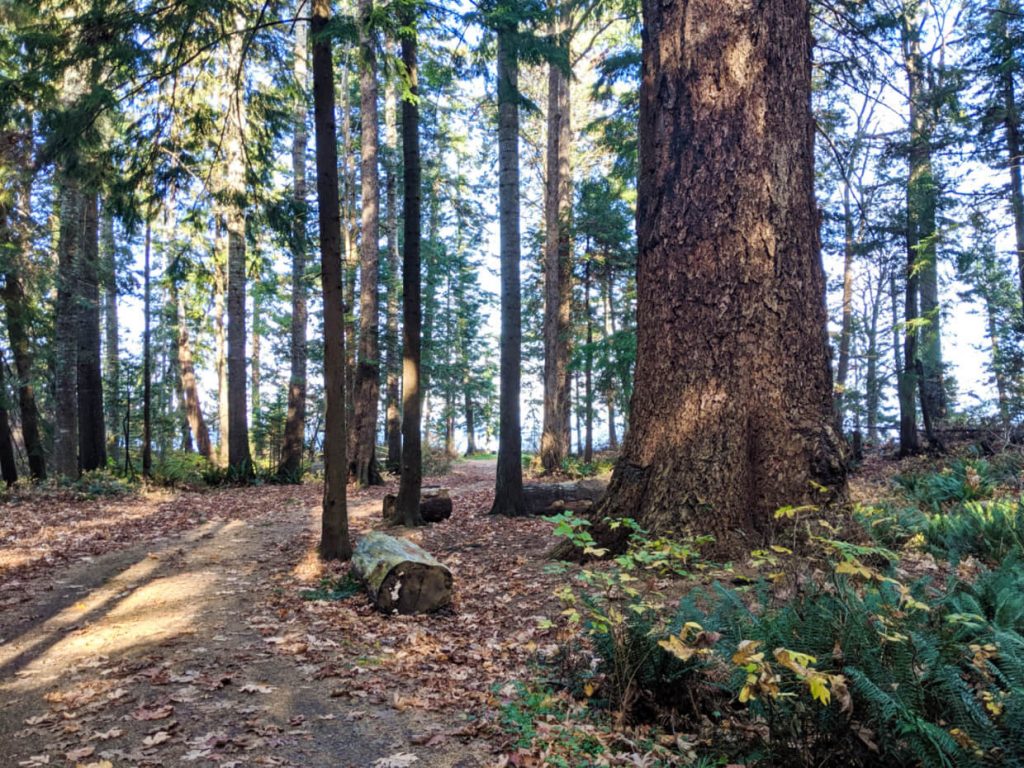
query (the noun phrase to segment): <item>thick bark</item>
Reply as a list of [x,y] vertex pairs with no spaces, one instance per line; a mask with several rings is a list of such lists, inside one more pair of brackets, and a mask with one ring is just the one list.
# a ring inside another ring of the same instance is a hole
[[79,470],[77,452],[78,444],[77,391],[78,273],[82,235],[83,215],[83,196],[77,180],[63,174],[60,180],[60,225],[58,247],[58,284],[56,310],[54,377],[55,397],[55,424],[53,462],[55,474],[66,477],[77,477]]
[[524,495],[527,512],[533,515],[551,515],[570,510],[577,512],[584,512],[588,510],[603,497],[608,487],[607,479],[593,478],[574,482],[533,484],[524,486]]
[[117,254],[113,217],[105,205],[101,220],[100,244],[101,248],[100,262],[102,294],[103,336],[103,373],[106,389],[104,404],[109,455],[117,456],[120,438],[119,392],[120,382],[119,337],[117,271]]
[[349,469],[351,478],[360,486],[382,483],[376,460],[377,417],[380,385],[379,324],[379,217],[380,205],[378,151],[377,69],[374,36],[370,26],[374,0],[359,0],[360,32],[360,60],[361,180],[362,187],[361,210],[362,239],[360,245],[360,298],[358,362],[355,375],[353,400],[354,421],[350,435]]
[[789,504],[822,503],[845,495],[846,474],[842,443],[835,426],[824,301],[825,281],[820,255],[814,193],[809,11],[806,0],[702,0],[673,4],[644,0],[643,75],[640,96],[640,168],[638,194],[637,363],[629,429],[608,493],[595,516],[630,516],[652,531],[696,531],[715,534],[723,546],[740,531],[767,533],[776,509]]
[[402,438],[401,477],[394,522],[412,527],[424,523],[419,508],[422,480],[421,407],[420,375],[421,371],[421,296],[420,273],[421,245],[421,170],[419,127],[416,17],[414,8],[410,6],[403,15],[404,34],[401,39],[401,51],[410,97],[402,101],[402,134],[404,169],[403,333]]
[[362,537],[353,558],[352,571],[355,576],[363,580],[376,607],[386,613],[412,614],[432,612],[446,606],[451,600],[452,576],[450,570],[413,542],[374,531]]
[[144,327],[143,332],[143,416],[142,472],[144,477],[150,478],[152,472],[152,379],[151,320],[152,312],[151,289],[151,261],[152,229],[151,222],[147,219],[145,231],[144,253],[143,296]]
[[228,466],[241,477],[250,477],[254,472],[249,448],[246,361],[246,217],[245,206],[246,194],[244,140],[247,119],[244,86],[243,49],[245,20],[236,15],[234,33],[228,39],[228,74],[232,81],[228,99],[224,136],[224,207],[227,235],[227,350]]
[[[544,401],[540,456],[543,469],[548,472],[558,470],[568,451],[569,415],[569,373],[572,287],[570,236],[572,201],[571,156],[571,110],[569,77],[557,63],[549,64],[545,204],[544,295]],[[563,18],[557,18],[554,31],[563,45],[567,44]]]
[[104,467],[107,460],[101,358],[99,284],[99,218],[98,199],[94,192],[83,197],[83,235],[78,273],[78,314],[76,368],[79,452],[79,464],[82,471],[89,471]]
[[490,513],[511,516],[526,515],[522,480],[520,402],[521,376],[521,312],[519,202],[519,155],[518,68],[517,53],[514,48],[514,29],[498,28],[497,33],[497,74],[498,120],[501,317],[499,407],[499,444],[494,501]]
[[389,79],[385,87],[385,129],[384,133],[386,172],[386,213],[385,228],[387,247],[387,268],[388,278],[386,298],[385,348],[386,356],[386,390],[385,397],[386,419],[385,426],[387,450],[387,467],[393,471],[399,470],[401,458],[401,435],[400,378],[402,366],[399,333],[399,309],[402,287],[399,260],[397,193],[398,161],[396,97],[394,80]]
[[306,122],[308,108],[306,98],[307,89],[308,25],[302,20],[296,22],[295,30],[293,75],[300,94],[295,103],[293,117],[292,165],[295,217],[292,234],[291,316],[289,350],[290,370],[287,411],[281,459],[278,468],[278,476],[297,481],[301,470],[305,433],[308,343],[307,338],[308,312],[305,277],[307,250],[306,152],[308,140]]
[[212,460],[212,447],[207,426],[202,412],[196,377],[184,298],[175,290],[177,318],[176,326],[178,371],[187,422],[195,443],[198,453]]
[[318,214],[324,323],[324,372],[326,408],[324,450],[325,474],[319,552],[321,558],[348,560],[353,556],[348,530],[346,493],[347,475],[346,446],[344,312],[342,300],[341,221],[338,176],[337,140],[331,43],[323,34],[330,17],[329,0],[313,0],[312,10],[314,117],[316,153]]

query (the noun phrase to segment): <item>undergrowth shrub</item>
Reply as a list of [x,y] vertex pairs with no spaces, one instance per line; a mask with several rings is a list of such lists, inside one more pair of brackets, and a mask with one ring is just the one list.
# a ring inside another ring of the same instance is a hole
[[941,512],[944,505],[991,498],[997,483],[991,462],[983,459],[956,459],[939,472],[919,472],[897,475],[894,479],[895,483],[909,499],[934,513]]
[[[767,579],[751,587],[732,587],[719,580],[690,590],[671,612],[650,585],[657,570],[701,569],[692,544],[682,558],[654,558],[649,569],[634,553],[663,550],[636,526],[630,554],[609,564],[586,569],[562,593],[565,620],[582,628],[594,654],[589,664],[580,664],[570,685],[592,692],[592,702],[617,710],[620,720],[659,718],[677,730],[710,733],[712,744],[729,760],[761,765],[958,766],[1024,765],[1024,563],[1013,553],[993,570],[982,570],[972,584],[954,579],[945,584],[901,583],[885,564],[894,558],[888,550],[821,539],[827,572],[807,574],[806,562],[790,575],[792,586],[782,597]],[[555,528],[583,549],[596,550],[583,523],[562,515]]]
[[189,488],[211,484],[209,480],[215,478],[219,479],[218,468],[204,456],[192,452],[175,451],[167,454],[155,465],[153,472],[153,482],[158,485],[177,488]]
[[923,532],[929,548],[954,560],[970,555],[990,563],[998,563],[1013,552],[1024,553],[1024,514],[1020,500],[1001,499],[987,502],[968,502],[945,514],[931,515]]

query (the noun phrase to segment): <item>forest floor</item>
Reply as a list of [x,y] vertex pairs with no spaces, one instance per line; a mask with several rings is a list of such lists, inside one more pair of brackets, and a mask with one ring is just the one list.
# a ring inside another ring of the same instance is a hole
[[[491,765],[502,746],[497,711],[531,673],[531,660],[555,651],[554,638],[537,626],[551,612],[557,576],[545,573],[543,552],[553,543],[546,521],[494,519],[487,514],[493,491],[493,460],[458,462],[449,475],[429,481],[451,487],[455,510],[452,519],[408,534],[451,568],[456,586],[453,606],[428,617],[383,616],[372,609],[365,595],[333,591],[343,583],[344,567],[321,565],[315,554],[322,487],[317,484],[153,493],[86,500],[28,494],[0,506],[0,762],[4,765],[153,766],[433,766],[451,768]],[[381,500],[393,485],[349,493],[349,515],[354,536],[381,526]]]

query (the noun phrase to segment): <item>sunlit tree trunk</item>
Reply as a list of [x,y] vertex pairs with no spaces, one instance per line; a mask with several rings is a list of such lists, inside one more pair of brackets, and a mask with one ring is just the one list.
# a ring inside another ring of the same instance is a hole
[[101,219],[101,251],[100,262],[101,272],[104,349],[103,374],[107,389],[104,400],[108,446],[108,453],[113,456],[117,455],[120,442],[120,377],[117,260],[117,250],[114,229],[113,216],[105,204]]
[[401,457],[401,435],[400,378],[402,366],[399,333],[399,306],[402,288],[399,261],[397,194],[398,160],[396,98],[394,81],[389,79],[385,88],[385,157],[387,170],[386,185],[386,198],[387,214],[385,223],[387,247],[387,265],[388,277],[386,307],[386,339],[385,343],[387,376],[385,401],[386,407],[386,420],[387,466],[393,471],[399,469]]
[[685,4],[644,0],[643,74],[640,95],[640,166],[638,191],[637,360],[629,427],[608,493],[595,511],[595,518],[630,516],[651,530],[711,532],[722,540],[741,531],[767,533],[775,510],[787,504],[820,503],[845,495],[845,465],[841,438],[836,429],[826,327],[825,278],[820,256],[814,188],[810,18],[807,0],[693,0]]
[[421,297],[420,274],[421,242],[421,167],[419,126],[417,48],[417,7],[411,3],[403,10],[402,22],[401,53],[409,95],[402,103],[402,137],[404,168],[403,336],[402,437],[401,477],[394,522],[410,527],[424,523],[420,511],[420,498],[422,481],[421,412],[420,376],[421,372]]
[[329,0],[312,0],[313,76],[318,212],[324,323],[324,370],[326,413],[324,449],[325,473],[319,553],[322,558],[348,560],[352,554],[348,531],[346,496],[347,474],[346,446],[344,312],[342,297],[341,212],[339,197],[337,145],[332,55],[330,39],[323,34],[330,17]]
[[359,0],[360,34],[360,73],[361,181],[362,187],[361,216],[359,346],[354,388],[354,423],[352,427],[349,457],[351,478],[360,486],[381,483],[376,461],[377,416],[380,385],[379,322],[379,216],[380,206],[378,152],[377,66],[374,35],[370,27],[373,8],[373,0]]
[[78,306],[77,294],[83,218],[83,198],[78,181],[66,175],[59,178],[60,194],[60,224],[58,246],[57,301],[56,305],[54,378],[55,392],[55,422],[53,463],[55,474],[66,477],[78,477],[77,356]]
[[195,373],[186,308],[184,298],[176,289],[172,287],[172,295],[176,304],[177,319],[176,325],[178,372],[180,379],[186,418],[198,452],[205,457],[212,459],[212,448],[208,430],[202,411]]

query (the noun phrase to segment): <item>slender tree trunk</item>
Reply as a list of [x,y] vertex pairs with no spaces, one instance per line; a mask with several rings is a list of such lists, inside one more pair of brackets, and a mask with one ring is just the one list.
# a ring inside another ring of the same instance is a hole
[[409,95],[402,103],[402,129],[404,168],[403,334],[403,393],[401,477],[394,522],[410,527],[423,524],[420,506],[422,475],[420,366],[421,362],[421,297],[420,274],[421,242],[421,168],[419,128],[416,9],[411,3],[404,12],[402,22],[401,53],[406,75]]
[[290,369],[287,412],[281,458],[278,468],[278,476],[297,481],[301,472],[305,434],[308,343],[307,338],[308,312],[305,277],[307,254],[307,219],[308,215],[306,169],[307,134],[306,121],[308,109],[306,97],[307,89],[308,27],[305,21],[296,21],[295,30],[293,75],[300,94],[294,105],[292,155],[293,197],[295,216],[292,232],[291,332],[289,349]]
[[[1014,228],[1019,291],[1024,308],[1024,179],[1024,151],[1022,147],[1020,114],[1016,102],[1014,71],[1010,61],[1005,61],[1000,69],[999,76],[1004,105],[1004,124],[1010,181],[1010,199]],[[998,14],[1004,37],[1009,37],[1009,28],[1007,21],[1013,14],[1020,15],[1020,3],[1001,0]],[[1007,57],[1012,56],[1012,40],[1007,48]]]
[[6,221],[0,223],[0,231],[13,247],[4,263],[4,285],[0,294],[4,303],[6,325],[15,368],[22,436],[28,461],[30,475],[35,480],[46,479],[45,453],[39,429],[39,415],[33,384],[33,360],[31,340],[29,334],[29,310],[24,281],[24,269],[28,262],[30,243],[28,232],[31,208],[31,175],[28,171],[29,159],[30,133],[24,137],[24,145],[15,163],[21,170],[21,181],[16,199],[17,207],[5,216]]
[[178,368],[187,422],[194,438],[197,451],[208,459],[214,458],[208,429],[202,412],[191,347],[185,300],[178,290],[173,290],[176,301],[177,321],[176,325],[177,337],[177,350]]
[[519,202],[519,168],[518,55],[514,43],[516,32],[514,27],[502,26],[497,31],[497,69],[500,245],[501,321],[499,417],[499,446],[494,500],[491,513],[512,516],[526,515],[522,479],[520,403],[521,377],[521,314]]
[[1005,374],[1001,345],[998,333],[996,311],[990,295],[984,296],[987,326],[991,349],[992,368],[997,390],[998,406],[1001,423],[1004,429],[1009,429],[1010,425],[1008,389]]
[[913,280],[920,295],[920,312],[911,317],[908,310],[907,320],[916,320],[920,326],[915,343],[916,358],[907,357],[907,366],[913,364],[921,370],[920,388],[922,414],[929,440],[933,447],[938,447],[938,440],[928,425],[945,416],[945,401],[941,347],[940,310],[938,292],[936,212],[938,189],[933,172],[931,147],[933,128],[923,59],[921,54],[919,5],[916,1],[907,3],[903,20],[904,64],[908,80],[910,137],[909,170],[907,186],[907,244],[912,262]]
[[151,319],[152,313],[151,290],[151,253],[152,231],[151,223],[147,217],[145,232],[144,253],[143,295],[144,303],[143,356],[143,425],[142,470],[143,476],[149,478],[152,474],[152,408],[151,361],[152,357],[151,344]]
[[224,207],[227,230],[227,355],[228,465],[241,476],[250,477],[254,471],[249,447],[246,363],[246,216],[245,208],[246,194],[244,140],[247,121],[244,82],[243,50],[245,21],[239,14],[234,21],[234,33],[228,39],[228,75],[231,79],[224,135]]
[[[608,361],[611,366],[613,357],[610,345],[615,334],[613,306],[613,283],[612,270],[609,264],[605,272],[605,291],[603,303],[605,345],[609,346],[608,353]],[[608,415],[609,441],[609,448],[614,451],[619,447],[616,425],[615,398],[615,392],[613,386],[613,376],[610,369],[607,373],[608,388],[605,393]]]
[[850,196],[850,183],[848,179],[844,184],[843,195],[844,235],[844,255],[843,278],[842,311],[838,365],[837,369],[835,402],[840,426],[843,429],[845,410],[844,398],[850,359],[850,350],[853,328],[852,294],[853,290],[854,224]]
[[385,88],[385,156],[387,172],[386,189],[387,218],[385,223],[387,244],[387,268],[388,274],[386,316],[386,339],[385,346],[387,358],[386,407],[386,440],[388,449],[387,466],[393,471],[399,470],[401,459],[401,435],[400,378],[402,366],[399,333],[399,308],[402,286],[399,265],[397,191],[398,163],[396,98],[394,81],[389,79]]
[[[558,471],[568,450],[569,392],[569,363],[570,355],[572,280],[570,241],[572,200],[571,157],[571,111],[569,78],[558,64],[549,64],[548,90],[547,145],[545,200],[544,299],[544,397],[543,426],[540,449],[541,464],[546,472]],[[568,46],[564,13],[558,13],[553,31],[562,45]]]
[[6,363],[0,355],[0,476],[8,487],[12,486],[18,479],[14,445],[7,405],[7,390],[5,378],[5,371]]
[[585,419],[586,423],[583,455],[585,463],[591,463],[593,459],[593,431],[594,411],[593,402],[594,398],[593,383],[593,324],[590,304],[591,274],[592,264],[588,254],[585,266],[584,304],[586,331],[586,337],[585,372],[584,376],[585,386],[584,397]]
[[476,439],[475,414],[473,402],[468,380],[464,382],[464,405],[467,440],[466,456],[471,456],[477,452]]
[[878,423],[880,410],[881,392],[881,384],[878,374],[879,351],[878,326],[884,292],[884,275],[879,281],[877,288],[872,297],[871,312],[867,330],[867,337],[866,385],[865,383],[868,440],[871,445],[878,445]]
[[101,283],[103,291],[102,309],[103,313],[104,351],[103,375],[106,385],[104,400],[108,446],[108,454],[116,457],[119,449],[120,435],[119,395],[120,379],[117,268],[117,254],[113,216],[104,204],[101,223],[100,255]]
[[97,194],[89,193],[83,197],[83,237],[81,244],[78,278],[77,338],[76,369],[79,452],[79,466],[84,471],[91,471],[106,466],[106,443],[101,360],[99,287],[99,215]]
[[228,393],[227,344],[225,301],[227,288],[227,276],[221,211],[215,204],[214,218],[215,222],[214,287],[213,309],[215,352],[215,366],[218,384],[218,442],[217,459],[220,466],[226,468],[229,464],[228,455],[229,417]]
[[357,249],[357,227],[355,219],[356,202],[355,197],[355,173],[352,163],[354,154],[349,111],[349,68],[346,64],[342,69],[340,116],[341,114],[343,178],[342,182],[343,248],[344,265],[343,276],[343,302],[345,313],[345,392],[346,424],[352,424],[354,420],[355,375],[357,345],[356,340],[356,319],[354,314],[355,298],[355,282],[359,259]]
[[259,422],[262,409],[261,388],[261,353],[262,339],[259,329],[262,308],[259,293],[253,290],[252,305],[252,323],[250,368],[251,414],[251,423],[256,426]]
[[326,418],[324,447],[325,475],[319,555],[326,560],[351,558],[352,550],[349,538],[346,499],[347,470],[346,447],[344,313],[342,291],[341,214],[339,197],[337,143],[331,40],[323,34],[330,17],[329,0],[312,0],[313,75],[318,211],[324,322],[324,367]]
[[351,433],[350,476],[360,486],[382,483],[376,461],[377,418],[380,385],[379,320],[379,219],[380,203],[378,153],[378,96],[375,42],[370,24],[373,11],[373,0],[359,0],[360,32],[360,108],[361,130],[362,236],[360,258],[360,307],[359,356],[354,385],[354,423]]
[[629,430],[607,494],[594,516],[629,516],[654,531],[696,530],[726,539],[741,531],[767,533],[776,510],[786,504],[821,503],[846,495],[843,443],[836,429],[826,327],[825,279],[820,257],[814,189],[810,19],[807,0],[697,0],[675,4],[644,0],[643,74],[640,95],[640,167],[638,192],[637,361]]

